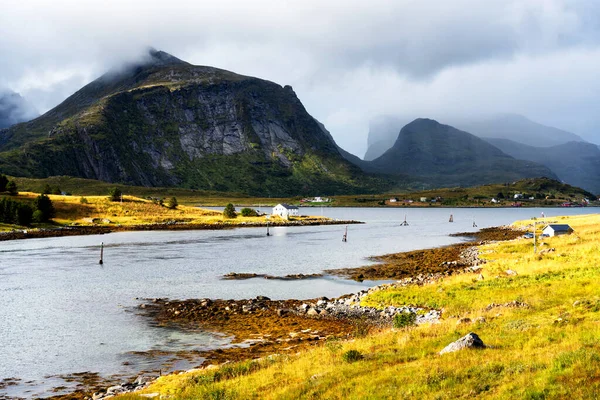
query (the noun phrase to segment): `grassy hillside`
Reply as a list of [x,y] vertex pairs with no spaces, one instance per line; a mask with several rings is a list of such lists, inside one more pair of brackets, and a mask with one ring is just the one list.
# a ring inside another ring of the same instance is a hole
[[[443,309],[440,323],[391,330],[387,329],[348,341],[329,340],[321,347],[292,356],[273,356],[261,360],[223,365],[219,368],[162,377],[143,393],[159,393],[173,399],[252,399],[292,399],[303,398],[320,399],[407,398],[446,399],[475,397],[504,399],[509,398],[539,399],[596,398],[600,395],[600,303],[600,215],[588,215],[551,220],[569,224],[576,230],[574,235],[545,239],[540,251],[534,255],[531,241],[526,239],[485,245],[481,249],[488,261],[481,273],[456,275],[433,284],[380,291],[370,295],[364,303],[381,307],[385,305],[414,305]],[[490,348],[439,355],[441,348],[470,332],[476,332]],[[118,397],[125,399],[140,399],[144,397],[131,394]],[[348,356],[350,350],[358,351],[361,356],[352,358]],[[529,225],[533,221],[524,221],[518,225]],[[509,269],[517,275],[507,275]]]

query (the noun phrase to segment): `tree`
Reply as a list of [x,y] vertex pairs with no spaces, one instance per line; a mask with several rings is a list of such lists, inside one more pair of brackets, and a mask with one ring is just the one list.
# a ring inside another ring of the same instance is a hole
[[505,197],[503,193],[501,192],[500,191],[497,195],[497,198],[500,199],[504,199]]
[[225,218],[236,218],[237,216],[237,212],[236,214],[235,208],[232,203],[228,203],[230,204],[227,204],[223,212],[224,219]]
[[57,186],[52,189],[52,194],[57,195],[62,195],[62,189],[61,191],[60,187]]
[[114,187],[109,193],[109,197],[110,201],[117,201],[121,200],[122,196],[122,192],[118,187]]
[[176,209],[178,205],[178,203],[176,197],[172,197],[168,200],[167,206],[171,209]]
[[11,180],[11,181],[8,182],[6,186],[6,191],[8,191],[10,195],[16,195],[18,194],[18,190],[17,186],[15,182]]
[[49,184],[46,184],[43,189],[42,194],[51,194],[52,190],[52,189]]
[[47,195],[41,193],[35,200],[35,207],[37,211],[40,211],[40,213],[34,213],[36,217],[36,222],[47,222],[55,216],[55,210],[51,200]]
[[4,175],[0,175],[0,192],[3,192],[7,190],[6,187],[8,183],[8,178]]
[[20,203],[17,207],[16,212],[16,220],[18,225],[25,226],[29,226],[33,219],[33,215],[34,211],[29,205]]

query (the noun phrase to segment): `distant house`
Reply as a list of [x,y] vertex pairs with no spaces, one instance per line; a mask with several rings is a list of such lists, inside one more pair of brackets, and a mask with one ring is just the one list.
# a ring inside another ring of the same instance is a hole
[[394,203],[398,201],[398,199],[396,198],[390,198],[389,201],[390,203]]
[[493,198],[491,199],[491,203],[495,203],[493,204],[499,203],[499,201],[497,199]]
[[523,194],[517,193],[515,194],[514,195],[514,199],[521,199],[523,198]]
[[427,202],[427,197],[420,197],[420,201],[423,202]]
[[550,224],[543,229],[542,234],[546,236],[556,236],[565,234],[569,234],[573,232],[573,229],[567,224]]
[[274,207],[273,206],[272,215],[276,215],[280,217],[285,219],[289,219],[290,216],[297,216],[299,211],[298,207],[289,205],[284,203],[278,205]]

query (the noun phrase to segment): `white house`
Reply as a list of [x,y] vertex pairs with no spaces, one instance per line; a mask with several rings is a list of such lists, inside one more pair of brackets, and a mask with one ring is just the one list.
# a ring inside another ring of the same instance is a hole
[[550,224],[543,229],[542,234],[546,236],[556,236],[565,234],[569,234],[573,232],[573,229],[567,224]]
[[500,202],[495,198],[492,198],[491,200],[492,201],[490,202],[495,204]]
[[284,203],[275,206],[272,211],[272,215],[276,215],[282,218],[287,219],[291,216],[297,216],[299,211],[298,207],[289,205]]
[[514,197],[515,201],[517,199],[521,199],[523,198],[523,194],[517,193],[513,195],[515,196]]
[[420,197],[420,201],[422,202],[426,202],[427,201],[427,197]]

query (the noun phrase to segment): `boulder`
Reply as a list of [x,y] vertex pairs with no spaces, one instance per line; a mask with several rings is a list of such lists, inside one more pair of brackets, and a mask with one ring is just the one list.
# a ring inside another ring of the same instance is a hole
[[465,336],[450,344],[440,351],[440,355],[447,353],[459,351],[460,350],[473,348],[482,349],[487,347],[479,337],[477,334],[471,332]]

